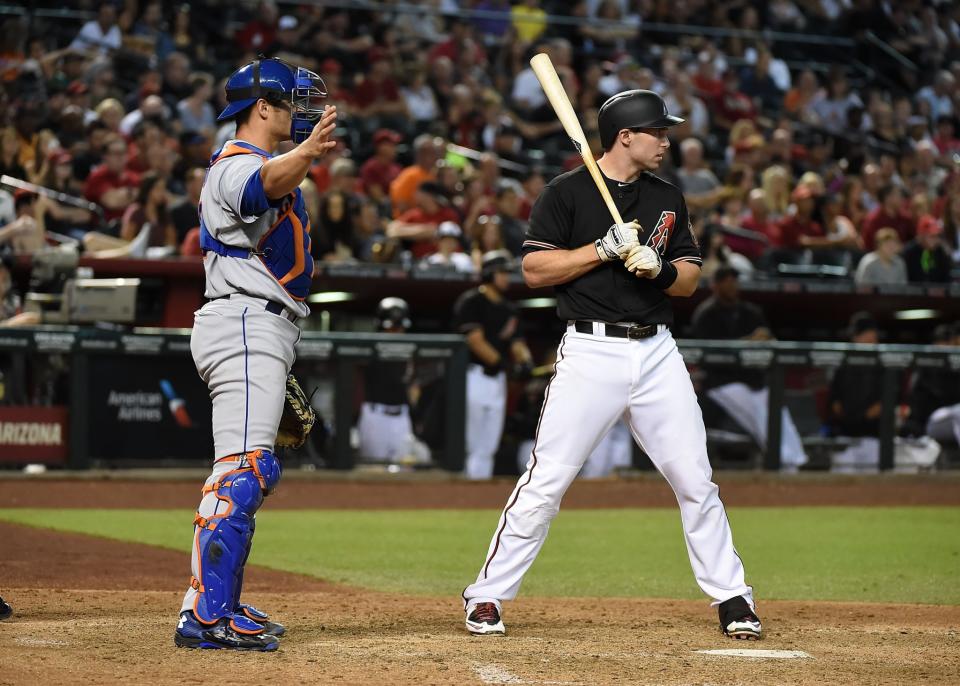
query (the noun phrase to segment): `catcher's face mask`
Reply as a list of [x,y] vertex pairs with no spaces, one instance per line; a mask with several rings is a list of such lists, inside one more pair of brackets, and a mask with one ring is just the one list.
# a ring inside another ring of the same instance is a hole
[[320,118],[325,108],[321,101],[328,96],[324,82],[316,73],[302,67],[296,67],[294,87],[291,93],[292,114],[291,133],[291,139],[296,145],[302,142],[310,135]]

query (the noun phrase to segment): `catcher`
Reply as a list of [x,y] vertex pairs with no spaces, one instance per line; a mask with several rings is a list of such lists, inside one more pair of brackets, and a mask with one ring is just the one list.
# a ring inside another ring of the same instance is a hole
[[[323,156],[336,144],[329,139],[335,127],[336,111],[318,104],[327,94],[318,75],[275,59],[260,57],[231,74],[225,86],[228,105],[218,119],[236,121],[237,135],[213,156],[205,177],[199,209],[208,302],[196,313],[190,346],[198,372],[210,389],[215,453],[214,470],[202,489],[203,495],[195,520],[191,581],[184,598],[174,641],[180,647],[267,651],[276,650],[285,627],[270,620],[267,614],[241,602],[243,575],[255,528],[255,513],[280,480],[282,468],[275,447],[301,445],[314,420],[310,405],[290,372],[301,331],[296,321],[310,313],[305,301],[312,284],[313,262],[310,253],[310,225],[299,186],[315,158]],[[296,147],[283,155],[271,154],[284,140],[292,140]]]

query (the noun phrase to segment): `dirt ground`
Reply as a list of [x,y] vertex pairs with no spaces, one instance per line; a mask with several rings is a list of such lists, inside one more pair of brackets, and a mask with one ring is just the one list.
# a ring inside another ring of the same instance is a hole
[[[175,649],[172,640],[180,598],[187,578],[187,553],[0,523],[0,593],[15,607],[15,617],[0,623],[0,684],[189,684],[193,683],[348,684],[782,684],[960,684],[960,607],[811,602],[763,602],[758,606],[767,634],[761,642],[734,642],[719,634],[715,614],[705,602],[639,599],[522,599],[506,605],[507,638],[472,638],[462,628],[462,610],[456,598],[400,596],[338,586],[307,577],[251,567],[246,574],[246,599],[271,612],[290,629],[278,653],[265,655]],[[720,481],[727,505],[770,504],[865,504],[875,499],[881,504],[960,504],[957,479],[913,478],[786,480],[756,477]],[[270,507],[500,507],[510,484],[409,484],[290,481]],[[18,480],[0,480],[0,506],[67,507],[194,507],[196,489],[188,482],[162,483],[158,489],[108,481]],[[653,480],[576,484],[565,506],[673,506],[672,495]],[[810,657],[786,659],[708,655],[697,651],[719,649],[802,651]]]

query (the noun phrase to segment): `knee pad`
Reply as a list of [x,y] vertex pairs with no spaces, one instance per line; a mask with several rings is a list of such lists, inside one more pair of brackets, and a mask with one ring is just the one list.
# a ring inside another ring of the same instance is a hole
[[204,494],[212,492],[226,506],[224,512],[205,518],[198,513],[195,522],[198,528],[195,537],[195,543],[199,569],[199,578],[194,577],[190,583],[198,592],[194,607],[195,614],[203,623],[212,623],[233,612],[239,595],[243,570],[249,551],[255,526],[255,514],[261,505],[264,497],[276,486],[282,470],[279,461],[270,452],[257,451],[246,455],[238,468],[225,473],[214,484],[204,487]]
[[282,466],[279,460],[272,452],[259,450],[246,454],[245,459],[246,463],[253,472],[261,486],[264,496],[268,495],[273,492],[282,475]]

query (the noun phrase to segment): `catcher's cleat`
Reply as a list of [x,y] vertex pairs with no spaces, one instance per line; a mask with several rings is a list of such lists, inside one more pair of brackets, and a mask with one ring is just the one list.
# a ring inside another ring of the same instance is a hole
[[499,609],[494,602],[481,602],[467,608],[465,625],[467,630],[473,635],[505,635],[505,629]]
[[762,632],[761,621],[743,597],[737,596],[721,603],[718,608],[721,629],[726,636],[741,640],[760,640]]
[[251,651],[275,651],[279,646],[279,639],[264,632],[263,628],[247,619],[238,617],[223,617],[214,624],[209,626],[200,623],[192,611],[185,611],[181,613],[174,639],[175,645],[179,647],[209,649],[221,649]]
[[236,614],[243,615],[254,622],[264,627],[264,634],[279,637],[283,636],[286,632],[284,625],[276,622],[270,621],[268,614],[250,605],[244,604],[240,604],[236,610]]
[[8,604],[0,597],[0,620],[8,619],[13,613],[12,607]]

